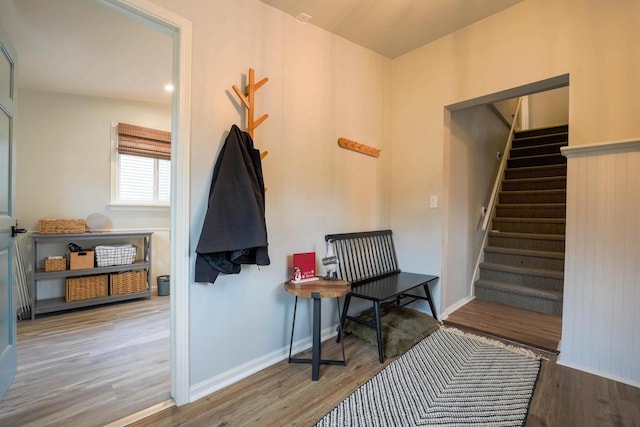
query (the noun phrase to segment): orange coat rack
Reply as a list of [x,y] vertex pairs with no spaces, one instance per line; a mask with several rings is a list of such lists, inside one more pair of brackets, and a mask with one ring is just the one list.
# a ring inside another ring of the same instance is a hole
[[[247,109],[247,130],[251,137],[254,138],[254,130],[263,122],[268,118],[268,114],[264,114],[257,119],[254,119],[255,109],[255,105],[254,100],[256,91],[269,81],[267,77],[266,77],[255,83],[255,70],[250,67],[248,75],[248,83],[242,92],[236,85],[231,86],[240,99],[242,103]],[[261,154],[262,160],[269,152],[265,150]]]

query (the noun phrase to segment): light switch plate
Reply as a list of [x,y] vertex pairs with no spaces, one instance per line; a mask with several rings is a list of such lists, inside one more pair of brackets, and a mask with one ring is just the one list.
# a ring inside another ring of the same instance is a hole
[[430,208],[437,208],[438,206],[438,198],[436,195],[432,195],[431,197],[430,195],[430,205],[429,203]]

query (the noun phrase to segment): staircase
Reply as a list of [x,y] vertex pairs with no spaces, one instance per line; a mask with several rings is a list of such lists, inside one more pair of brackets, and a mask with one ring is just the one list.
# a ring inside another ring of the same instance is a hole
[[566,158],[560,154],[560,147],[568,145],[568,125],[517,132],[514,137],[507,163],[487,245],[484,250],[484,262],[479,265],[480,277],[475,283],[475,296],[479,299],[497,302],[544,313],[561,315],[564,278],[565,226],[566,208]]

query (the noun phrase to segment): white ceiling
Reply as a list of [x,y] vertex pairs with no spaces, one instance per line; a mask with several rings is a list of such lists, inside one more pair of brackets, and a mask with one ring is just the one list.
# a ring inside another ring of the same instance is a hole
[[[169,104],[172,98],[162,87],[171,80],[172,39],[168,36],[149,28],[91,0],[0,0],[0,23],[18,51],[18,87],[58,92],[141,100]],[[308,25],[316,25],[390,58],[396,57],[515,4],[523,0],[260,0],[296,17],[301,12],[313,16]]]
[[145,26],[91,0],[0,0],[0,24],[8,35],[18,53],[17,87],[57,92],[139,100],[169,104],[172,96],[164,90],[164,85],[171,82],[172,70],[172,39],[168,36]]
[[399,56],[516,4],[523,0],[261,0],[262,2],[273,6],[293,16],[302,12],[312,17],[310,23],[390,58]]

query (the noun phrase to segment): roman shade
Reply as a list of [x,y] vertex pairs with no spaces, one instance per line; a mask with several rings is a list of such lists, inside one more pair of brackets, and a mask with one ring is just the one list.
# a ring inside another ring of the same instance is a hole
[[123,123],[118,123],[118,145],[117,149],[119,154],[124,154],[166,160],[170,160],[171,156],[171,132],[164,131]]

